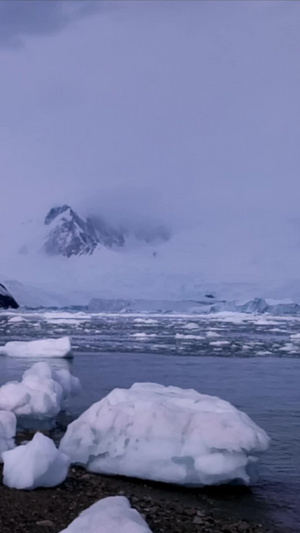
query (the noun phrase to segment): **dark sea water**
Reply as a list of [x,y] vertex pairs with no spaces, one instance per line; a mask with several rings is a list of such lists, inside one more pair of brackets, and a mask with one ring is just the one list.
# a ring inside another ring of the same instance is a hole
[[[249,492],[243,492],[233,498],[226,496],[226,492],[216,498],[221,509],[245,518],[261,521],[270,525],[273,531],[300,532],[300,339],[296,338],[300,330],[300,321],[295,318],[279,318],[260,316],[251,317],[226,314],[207,317],[152,315],[95,315],[56,313],[26,313],[21,316],[27,320],[17,322],[14,314],[0,314],[0,345],[8,341],[71,335],[75,355],[72,361],[53,359],[46,361],[55,366],[67,366],[80,378],[83,388],[81,395],[70,401],[67,410],[67,419],[76,417],[94,402],[99,400],[115,387],[127,387],[138,381],[151,381],[188,388],[194,388],[200,392],[220,396],[246,412],[267,431],[272,440],[270,448],[261,458]],[[32,365],[33,360],[12,358],[0,356],[0,383],[20,378],[25,369]]]

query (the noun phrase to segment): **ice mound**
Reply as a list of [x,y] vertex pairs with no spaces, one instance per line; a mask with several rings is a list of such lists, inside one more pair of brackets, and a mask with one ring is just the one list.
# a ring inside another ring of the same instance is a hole
[[18,422],[24,427],[34,427],[36,421],[45,422],[45,427],[53,426],[53,421],[62,408],[65,399],[78,393],[80,389],[80,384],[79,379],[71,375],[67,369],[61,369],[57,370],[53,369],[45,362],[38,362],[28,370],[24,372],[21,382],[9,382],[0,387],[0,408],[14,413],[18,418]]
[[7,343],[2,347],[0,347],[0,353],[12,357],[25,357],[29,358],[42,357],[71,357],[71,345],[70,338],[66,336],[58,339],[44,339],[29,341],[12,341]]
[[253,454],[265,451],[268,447],[269,441],[267,434],[244,413],[238,410],[228,402],[215,397],[201,394],[193,390],[186,390],[175,387],[166,387],[153,383],[136,383],[129,389],[115,389],[100,401],[94,404],[77,419],[68,426],[67,431],[60,444],[60,450],[70,456],[72,463],[83,465],[91,472],[113,474],[187,485],[203,485],[229,482],[235,480],[249,481],[247,470],[248,464],[253,461]]
[[2,460],[2,453],[15,447],[14,439],[16,432],[16,418],[14,414],[8,411],[0,411],[0,463]]
[[147,533],[151,533],[151,531],[137,510],[131,508],[129,502],[125,496],[114,496],[105,498],[95,503],[84,511],[65,529],[59,533]]
[[53,441],[47,437],[40,433],[36,433],[32,440],[25,445],[21,445],[9,451],[3,452],[3,460],[4,464],[3,475],[3,483],[11,488],[32,490],[38,487],[53,487],[60,484],[66,479],[70,463],[69,458],[57,449]]

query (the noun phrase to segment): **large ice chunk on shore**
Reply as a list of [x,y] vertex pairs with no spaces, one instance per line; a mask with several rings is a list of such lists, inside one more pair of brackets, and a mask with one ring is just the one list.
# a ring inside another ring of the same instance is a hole
[[48,357],[71,357],[71,342],[68,336],[56,339],[48,338],[50,339],[43,339],[28,341],[10,341],[0,348],[0,354],[6,355],[12,357],[21,357],[32,358],[41,357],[39,358]]
[[18,418],[19,424],[24,427],[35,427],[34,422],[45,422],[44,428],[53,425],[53,421],[62,408],[65,399],[78,393],[80,389],[80,384],[79,379],[71,375],[67,369],[53,369],[45,362],[39,362],[23,373],[22,382],[9,382],[0,387],[0,409],[13,412]]
[[38,487],[53,487],[60,484],[66,479],[70,463],[69,458],[57,449],[53,441],[47,437],[40,433],[36,433],[32,440],[26,444],[17,447],[9,451],[3,452],[3,460],[4,464],[3,475],[3,483],[11,488],[32,490]]
[[15,447],[14,439],[16,432],[16,418],[14,414],[8,411],[0,411],[0,462],[2,462],[2,453]]
[[150,529],[138,511],[130,507],[130,503],[125,496],[113,496],[102,499],[86,509],[65,529],[60,533],[121,533],[151,533]]
[[238,410],[228,402],[215,397],[201,394],[193,390],[186,390],[174,387],[166,387],[153,383],[136,383],[129,389],[115,389],[100,401],[94,404],[77,419],[69,425],[60,445],[60,450],[70,456],[72,463],[83,465],[92,472],[123,475],[140,478],[189,485],[202,485],[228,482],[235,480],[249,481],[247,466],[253,459],[253,454],[265,451],[270,441],[264,430],[259,427],[244,413]]

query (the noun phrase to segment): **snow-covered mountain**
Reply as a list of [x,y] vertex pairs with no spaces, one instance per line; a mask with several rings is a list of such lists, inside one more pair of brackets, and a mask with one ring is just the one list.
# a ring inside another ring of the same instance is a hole
[[50,255],[59,255],[70,257],[73,255],[82,255],[91,254],[98,248],[103,247],[113,249],[124,247],[128,240],[136,239],[137,241],[149,244],[155,242],[168,240],[169,236],[168,230],[162,226],[148,227],[143,227],[137,228],[134,232],[125,227],[114,227],[106,221],[103,217],[97,216],[90,216],[86,218],[81,217],[67,204],[61,206],[51,208],[46,217],[44,223],[46,227],[46,232],[44,242],[42,247],[45,252]]
[[103,219],[94,217],[83,220],[68,204],[63,206],[51,208],[45,219],[45,224],[48,230],[43,247],[46,253],[53,255],[62,255],[68,257],[73,255],[92,254],[98,246],[103,246],[111,248],[124,246],[125,238],[121,230],[118,230],[108,225]]
[[[300,265],[299,226],[277,217],[267,219],[263,216],[252,217],[250,225],[248,218],[232,216],[232,220],[221,221],[205,216],[196,226],[173,230],[171,235],[163,225],[142,224],[129,227],[95,216],[81,217],[71,206],[63,205],[51,209],[45,218],[28,221],[15,232],[10,231],[9,249],[3,245],[0,269],[0,279],[16,298],[20,305],[45,306],[87,305],[92,298],[138,300],[183,300],[204,301],[207,295],[213,295],[217,301],[234,301],[245,302],[256,297],[288,302],[300,302]],[[12,237],[15,237],[15,248],[12,252]]]

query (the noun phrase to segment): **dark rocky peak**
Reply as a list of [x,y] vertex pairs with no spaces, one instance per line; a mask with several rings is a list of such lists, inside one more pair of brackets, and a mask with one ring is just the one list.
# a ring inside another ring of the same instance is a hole
[[8,309],[9,308],[17,309],[19,306],[15,299],[14,298],[4,285],[0,283],[0,308]]
[[85,220],[78,215],[71,207],[65,204],[59,207],[55,207],[50,210],[45,219],[45,224],[50,230],[46,238],[44,245],[44,250],[51,255],[62,255],[68,257],[75,255],[92,254],[96,247],[101,246],[110,248],[124,246],[124,236],[122,232],[108,225],[105,220],[99,217],[90,217]]
[[45,219],[45,225],[49,226],[50,230],[46,238],[44,245],[44,250],[51,255],[62,255],[68,257],[74,255],[91,254],[99,243],[96,236],[95,232],[92,227],[67,205],[62,205],[64,206],[52,208],[47,215]]
[[50,225],[53,220],[63,213],[67,212],[68,211],[70,216],[75,216],[75,214],[71,207],[65,204],[64,205],[59,207],[52,207],[45,218],[45,225]]
[[52,255],[62,255],[68,257],[75,255],[92,254],[95,249],[102,246],[110,249],[123,247],[127,239],[132,238],[138,241],[142,241],[147,244],[154,244],[159,242],[168,240],[170,237],[169,231],[162,226],[155,226],[148,224],[138,229],[130,229],[111,225],[102,216],[90,216],[85,219],[81,217],[68,205],[64,205],[51,208],[45,219],[45,224],[49,229],[43,247],[47,254]]

